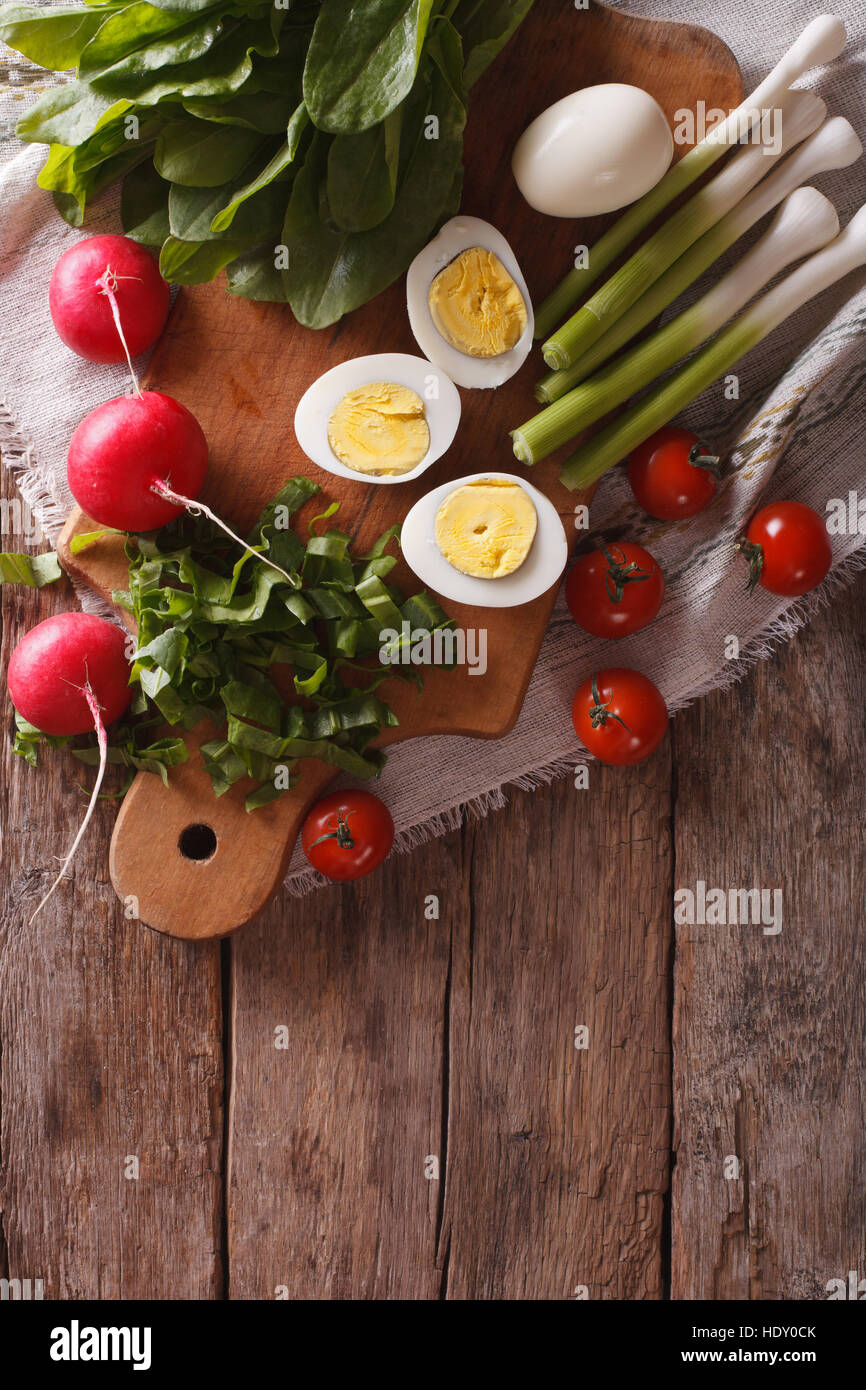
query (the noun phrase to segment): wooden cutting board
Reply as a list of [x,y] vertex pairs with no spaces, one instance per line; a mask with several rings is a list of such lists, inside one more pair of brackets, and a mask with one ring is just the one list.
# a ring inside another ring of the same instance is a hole
[[[288,307],[234,300],[220,283],[181,291],[148,372],[147,385],[173,395],[196,414],[210,442],[210,466],[203,499],[243,533],[288,475],[312,475],[323,491],[300,517],[300,525],[334,499],[341,503],[337,524],[358,538],[358,553],[407,511],[420,495],[444,481],[484,469],[519,472],[507,432],[534,412],[533,383],[544,367],[536,351],[518,375],[498,391],[462,391],[463,418],[451,451],[416,482],[388,488],[334,478],[308,461],[295,442],[292,420],[299,396],[323,371],[353,356],[384,351],[418,352],[407,322],[402,275],[391,289],[329,330],[313,331],[297,326]],[[551,103],[581,86],[610,81],[634,83],[653,93],[671,119],[678,108],[693,108],[698,100],[729,109],[743,98],[737,61],[719,38],[694,26],[636,19],[595,4],[584,10],[568,0],[537,0],[526,22],[472,92],[466,143],[463,212],[488,219],[510,240],[536,302],[551,289],[571,262],[575,245],[592,242],[604,224],[601,219],[579,224],[542,217],[525,205],[510,175],[510,151],[528,122]],[[199,939],[223,935],[248,922],[280,887],[305,810],[335,776],[333,770],[313,760],[302,763],[300,784],[280,800],[251,814],[245,813],[243,782],[217,800],[197,753],[198,744],[215,735],[209,724],[189,735],[190,762],[171,771],[168,791],[153,774],[139,774],[121,806],[111,844],[110,869],[116,892],[146,924],[176,936]],[[518,716],[555,597],[555,587],[535,602],[507,611],[444,604],[460,626],[488,629],[487,674],[470,678],[466,669],[428,672],[421,696],[396,681],[382,691],[401,719],[382,743],[432,733],[458,733],[493,738],[506,734]],[[97,527],[77,509],[70,516],[58,546],[64,566],[104,596],[127,585],[122,547],[110,538],[73,557],[68,549],[71,536]],[[558,482],[559,455],[532,469],[530,479],[554,501],[571,541],[577,540],[573,509],[589,495],[569,493]],[[401,561],[393,576],[400,586],[421,587]],[[190,858],[188,852],[213,847],[207,858]]]

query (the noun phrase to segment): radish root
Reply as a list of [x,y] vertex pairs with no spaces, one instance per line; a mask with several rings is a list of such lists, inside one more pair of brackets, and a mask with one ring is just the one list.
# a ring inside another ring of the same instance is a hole
[[29,920],[28,925],[32,923],[55,892],[74,856],[86,831],[96,805],[107,764],[107,751],[108,745],[107,734],[101,716],[100,708],[89,682],[81,689],[93,718],[100,756],[97,775],[86,813],[73,843],[61,866],[59,873],[46,894],[42,898]]
[[166,482],[160,480],[152,484],[152,490],[158,495],[182,507],[193,517],[204,515],[245,550],[256,556],[262,562],[282,575],[293,587],[297,587],[297,580],[273,561],[258,551],[253,551],[242,538],[232,531],[210,508],[200,501],[186,498],[172,490]]
[[121,323],[116,295],[117,284],[119,279],[134,279],[138,277],[130,276],[118,276],[108,265],[105,270],[96,282],[99,287],[100,293],[104,294],[108,299],[114,322],[124,350],[136,395],[141,398],[142,394],[133,365],[126,338]]

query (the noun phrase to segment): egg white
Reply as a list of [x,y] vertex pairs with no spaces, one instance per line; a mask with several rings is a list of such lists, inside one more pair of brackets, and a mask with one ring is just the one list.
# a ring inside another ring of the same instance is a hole
[[[411,329],[422,352],[461,387],[492,389],[510,379],[527,358],[533,342],[534,320],[531,299],[522,273],[510,245],[498,230],[482,219],[459,215],[443,225],[437,235],[413,260],[406,275],[407,307]],[[476,246],[491,251],[496,255],[521,292],[527,310],[527,324],[518,342],[509,351],[490,358],[479,358],[460,352],[441,335],[431,315],[428,298],[430,287],[437,274],[466,250]]]
[[[294,426],[297,440],[307,457],[320,468],[334,475],[362,483],[397,484],[416,478],[442,456],[451,445],[459,425],[461,406],[459,394],[450,378],[428,360],[403,353],[382,353],[351,359],[327,371],[310,386],[301,398],[295,411]],[[430,435],[429,451],[412,470],[396,475],[374,475],[349,468],[333,453],[328,436],[329,421],[339,403],[349,391],[374,382],[390,382],[408,387],[422,399]]]
[[[480,607],[503,608],[518,606],[539,597],[557,583],[565,567],[568,555],[566,535],[558,513],[550,500],[536,488],[521,478],[510,474],[489,471],[463,477],[434,488],[410,509],[401,529],[401,547],[407,563],[419,579],[442,597],[456,602]],[[503,479],[520,485],[534,504],[537,515],[537,529],[530,551],[522,565],[510,575],[489,579],[466,575],[452,566],[439,549],[435,539],[435,519],[438,509],[450,494],[466,484],[487,479]]]

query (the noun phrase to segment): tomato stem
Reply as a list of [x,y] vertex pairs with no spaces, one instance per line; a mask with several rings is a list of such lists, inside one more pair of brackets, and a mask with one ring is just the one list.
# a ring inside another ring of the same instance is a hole
[[[612,603],[620,603],[624,595],[625,585],[630,582],[639,582],[651,578],[650,572],[641,568],[637,561],[625,563],[625,554],[619,546],[609,547],[603,544],[601,548],[608,565],[608,572],[605,577],[605,586]],[[618,551],[619,560],[615,559],[612,550]]]
[[702,468],[711,473],[718,481],[721,477],[720,457],[704,451],[710,447],[704,443],[700,440],[694,444],[689,453],[688,463],[695,467]]
[[631,732],[628,726],[620,716],[614,713],[602,702],[598,688],[596,675],[591,677],[591,690],[594,703],[589,710],[592,730],[605,726],[609,719],[613,719],[620,723],[627,732]]
[[753,593],[760,581],[764,566],[764,548],[759,544],[750,542],[746,536],[742,536],[737,543],[737,549],[742,552],[749,564],[749,577],[747,583],[747,590],[749,594]]
[[348,816],[354,814],[353,810],[346,813],[341,809],[338,813],[336,826],[333,821],[327,822],[333,829],[319,837],[307,847],[307,852],[330,839],[336,839],[338,847],[343,849],[354,848],[354,843],[348,823]]

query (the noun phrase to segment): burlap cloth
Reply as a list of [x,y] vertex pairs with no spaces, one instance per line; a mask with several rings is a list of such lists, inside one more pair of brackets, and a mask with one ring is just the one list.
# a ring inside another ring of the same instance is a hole
[[[592,507],[592,530],[628,527],[628,535],[649,545],[668,576],[663,612],[648,630],[614,645],[582,635],[559,597],[520,718],[511,734],[495,742],[442,735],[395,747],[377,788],[392,810],[403,849],[457,825],[465,811],[481,814],[502,805],[507,786],[532,787],[569,771],[584,758],[568,717],[574,688],[593,668],[611,664],[634,665],[654,678],[672,711],[743,675],[752,661],[770,655],[775,643],[790,636],[864,564],[866,520],[833,538],[834,567],[824,585],[801,601],[781,601],[760,590],[748,598],[734,541],[760,499],[796,497],[824,512],[830,499],[866,498],[866,422],[864,330],[866,326],[866,273],[848,278],[797,313],[739,365],[740,400],[725,402],[721,388],[712,389],[683,417],[730,458],[729,473],[712,508],[686,524],[651,522],[635,508],[621,469],[602,481]],[[75,425],[91,408],[128,387],[124,370],[82,363],[65,349],[52,330],[47,307],[47,283],[58,254],[78,236],[56,215],[49,197],[34,185],[45,149],[20,145],[11,133],[14,122],[32,98],[32,90],[11,86],[0,95],[0,444],[6,464],[16,470],[21,492],[49,537],[55,536],[71,503],[65,476],[66,447]],[[826,8],[815,0],[757,4],[757,0],[634,0],[619,7],[634,13],[705,24],[730,44],[742,67],[747,91],[752,89],[811,17]],[[831,6],[848,24],[849,40],[843,58],[806,81],[824,96],[831,115],[845,115],[866,138],[866,9],[861,0],[838,0]],[[865,199],[866,158],[852,168],[816,180],[846,222]],[[297,852],[286,886],[300,893],[317,882]],[[115,203],[108,198],[86,230],[117,230]],[[731,636],[739,643],[739,659],[728,659]],[[757,232],[726,257],[731,264]]]

